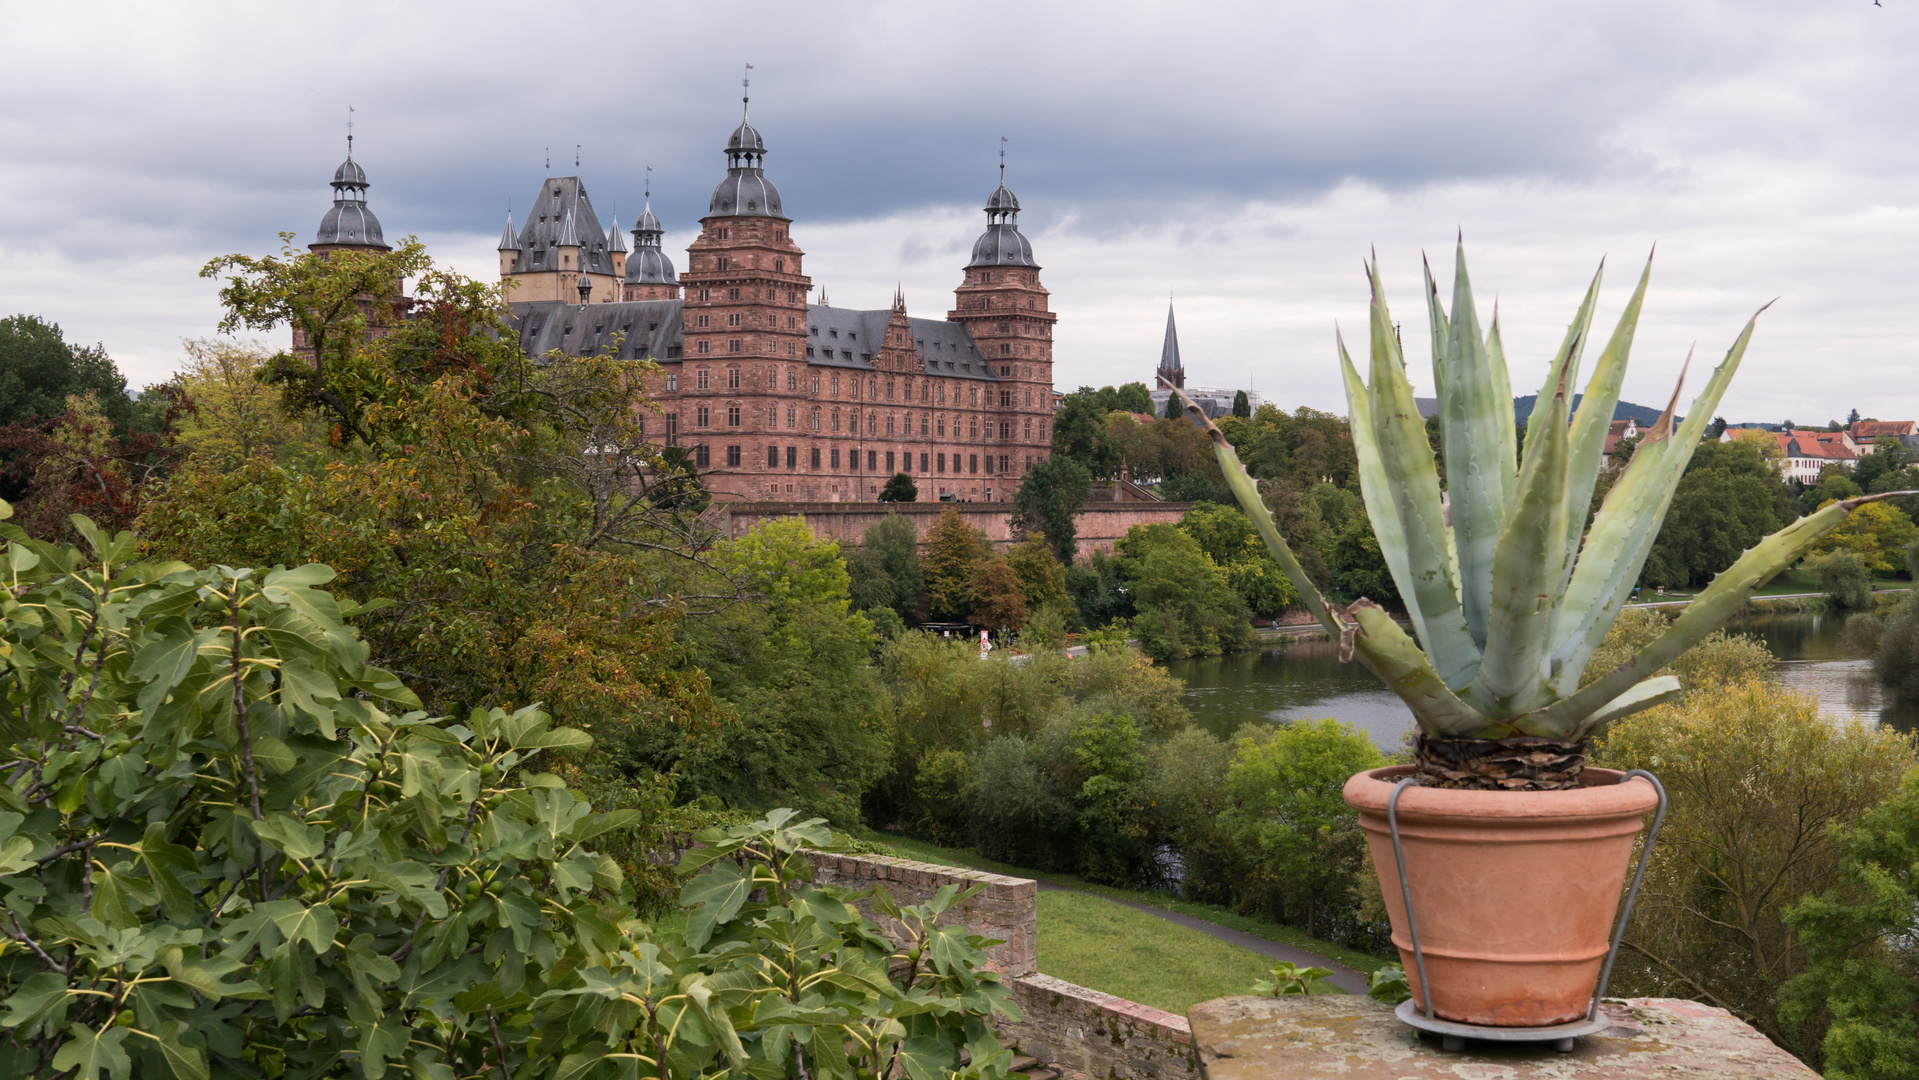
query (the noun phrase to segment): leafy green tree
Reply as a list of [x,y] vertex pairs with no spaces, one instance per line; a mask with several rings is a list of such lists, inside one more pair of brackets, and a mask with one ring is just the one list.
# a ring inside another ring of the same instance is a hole
[[935,617],[945,619],[963,619],[973,611],[973,587],[976,565],[990,553],[990,544],[983,532],[967,525],[957,512],[949,507],[943,510],[926,534],[925,553],[921,563],[929,609]]
[[1129,714],[1094,712],[1073,723],[1069,735],[1072,757],[1082,780],[1075,797],[1078,808],[1080,870],[1083,875],[1095,882],[1125,885],[1136,881],[1138,864],[1142,859],[1143,815],[1136,786],[1145,761],[1139,725]]
[[1386,764],[1368,735],[1332,718],[1280,725],[1263,734],[1242,732],[1225,779],[1226,804],[1219,821],[1254,877],[1248,890],[1273,917],[1304,925],[1309,933],[1330,937],[1338,921],[1350,920],[1359,903],[1358,884],[1365,867],[1365,836],[1341,798],[1344,783],[1355,773]]
[[1135,381],[1123,384],[1115,390],[1104,388],[1100,391],[1102,403],[1107,405],[1106,411],[1123,411],[1139,413],[1150,413],[1154,411],[1151,391],[1144,382]]
[[[1101,406],[1097,399],[1098,392],[1089,387],[1082,387],[1073,393],[1065,395],[1061,408],[1054,413],[1050,460],[1064,458],[1075,460],[1087,470],[1089,475],[1102,478],[1111,476],[1117,467],[1118,457],[1106,439],[1105,418],[1110,409]],[[1151,411],[1150,397],[1146,411]]]
[[59,326],[32,315],[23,314],[0,318],[0,425],[54,420],[66,413],[69,396],[92,394],[102,414],[122,430],[134,425],[136,408],[127,391],[126,380],[101,344],[85,347],[67,343]]
[[1235,392],[1231,415],[1238,418],[1250,418],[1252,414],[1249,398],[1245,390]]
[[870,620],[850,608],[847,571],[834,542],[819,540],[802,519],[784,518],[764,523],[738,539],[715,545],[712,560],[715,570],[740,584],[760,601],[688,625],[692,661],[711,676],[714,693],[737,710],[739,721],[708,768],[683,770],[683,792],[716,794],[733,806],[755,809],[794,804],[841,823],[858,820],[861,795],[877,781],[890,755],[893,705],[867,662],[876,643]]
[[1831,888],[1840,867],[1841,843],[1833,827],[1849,826],[1887,798],[1918,761],[1910,737],[1888,729],[1830,722],[1811,700],[1757,678],[1686,697],[1613,723],[1594,763],[1610,768],[1656,770],[1671,797],[1658,854],[1632,915],[1614,977],[1621,995],[1688,996],[1727,1008],[1816,1067],[1822,1039],[1818,1024],[1785,1018],[1779,1011],[1779,990],[1807,967],[1808,953],[1793,940],[1784,915],[1804,898]]
[[916,614],[923,580],[919,557],[917,531],[912,520],[896,513],[890,513],[865,531],[860,544],[847,550],[845,556],[850,581],[849,588],[854,610],[870,612],[881,607],[889,608],[904,620]]
[[1919,603],[1915,603],[1908,597],[1900,608],[1889,616],[1876,648],[1874,658],[1874,669],[1879,681],[1907,700],[1919,702]]
[[1335,537],[1328,560],[1331,564],[1331,581],[1335,589],[1353,598],[1362,597],[1383,603],[1399,600],[1399,595],[1368,516],[1362,512],[1351,516]]
[[1083,622],[1088,628],[1097,629],[1113,623],[1130,619],[1135,613],[1133,598],[1127,590],[1121,574],[1120,561],[1101,550],[1095,550],[1087,561],[1066,566],[1066,586]]
[[1123,558],[1121,571],[1139,613],[1133,625],[1146,652],[1158,659],[1215,654],[1244,647],[1253,638],[1246,604],[1228,585],[1219,568],[1190,535],[1169,524],[1135,525],[1117,545]]
[[1166,400],[1163,418],[1167,420],[1180,420],[1183,415],[1183,406],[1177,395],[1172,395]]
[[1919,1058],[1919,942],[1915,942],[1915,912],[1919,910],[1919,771],[1909,772],[1894,795],[1839,833],[1837,888],[1801,900],[1784,917],[1807,954],[1806,970],[1788,983],[1781,994],[1783,1019],[1798,1025],[1827,1021],[1821,1044],[1825,1076],[1837,1080],[1899,1080],[1910,1075]]
[[1081,463],[1069,457],[1056,455],[1040,460],[1022,479],[1012,499],[1014,526],[1023,534],[1043,534],[1061,563],[1071,564],[1076,554],[1076,527],[1074,519],[1091,494],[1091,475]]
[[1198,503],[1182,517],[1179,527],[1190,535],[1223,571],[1229,584],[1243,599],[1253,614],[1271,617],[1301,603],[1297,593],[1272,559],[1249,520],[1234,507],[1214,503]]
[[1872,576],[1870,564],[1855,551],[1842,549],[1821,554],[1809,555],[1802,563],[1802,569],[1813,577],[1831,602],[1838,608],[1857,611],[1872,607]]
[[917,488],[909,474],[902,472],[892,475],[882,489],[879,498],[881,502],[916,502],[918,493]]
[[1828,465],[1822,468],[1815,483],[1806,487],[1800,494],[1799,502],[1802,512],[1809,513],[1828,502],[1856,497],[1864,490],[1842,466]]
[[1904,569],[1903,553],[1906,546],[1919,540],[1919,527],[1902,511],[1886,502],[1874,502],[1860,507],[1851,513],[1842,525],[1811,549],[1816,553],[1850,551],[1860,558],[1869,572],[1888,575]]

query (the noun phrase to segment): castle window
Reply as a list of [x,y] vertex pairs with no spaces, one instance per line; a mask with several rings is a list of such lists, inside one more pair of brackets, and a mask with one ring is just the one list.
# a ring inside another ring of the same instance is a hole
[[887,451],[885,455],[886,461],[886,471],[891,472],[895,470],[895,451]]
[[797,369],[788,369],[787,376],[787,390],[793,391],[798,389],[798,378]]
[[937,435],[942,438],[946,435],[946,418],[942,415],[937,418]]
[[797,409],[789,406],[786,413],[786,427],[792,429],[796,427]]
[[676,391],[677,387],[677,372],[668,372],[666,376],[665,385],[666,391],[671,392]]
[[811,379],[811,393],[817,395],[820,391],[820,377],[816,372]]
[[727,372],[729,389],[739,389],[741,381],[739,367],[730,367]]
[[[1027,418],[1024,423],[1024,439],[1028,441],[1032,439],[1032,430],[1033,426],[1031,418]],[[1029,468],[1030,466],[1030,458],[1029,460]]]
[[779,463],[779,448],[770,444],[767,448],[767,468],[776,468]]
[[941,473],[946,472],[946,453],[940,453],[936,455],[937,471]]
[[829,336],[836,339],[840,336],[837,329],[829,329]]
[[709,425],[710,414],[708,405],[702,404],[698,406],[696,413],[696,426],[701,427],[705,427]]
[[1003,343],[1001,346],[1001,353],[1004,355],[1011,355],[1011,345],[1007,343]]
[[812,447],[810,453],[810,464],[812,468],[817,469],[821,466],[821,450],[817,447]]
[[834,397],[840,397],[840,376],[836,374],[831,377],[831,392]]
[[747,207],[748,211],[752,211],[756,209],[756,201],[749,200]]
[[724,271],[729,268],[729,262],[728,258],[724,256],[717,257],[717,270]]
[[703,367],[698,369],[697,374],[697,388],[701,390],[705,390],[709,388],[709,384],[710,374],[709,369]]
[[668,358],[681,358],[684,347],[680,344],[672,344],[668,346],[667,353]]
[[705,339],[700,339],[696,344],[696,352],[700,354],[707,354],[710,350],[710,342]]
[[742,325],[740,321],[741,317],[738,312],[728,314],[728,325],[735,327]]
[[659,327],[659,322],[652,322],[648,324],[648,332],[656,332]]
[[[979,438],[978,417],[969,417],[969,432],[968,437],[974,439]],[[956,431],[956,439],[957,437],[957,429]]]
[[666,415],[666,446],[676,445],[679,423],[679,417],[677,413]]
[[[867,467],[868,471],[876,471],[878,467],[877,462],[878,455],[876,451],[869,450],[867,453]],[[890,451],[887,455],[889,459],[892,457]]]
[[728,343],[728,353],[737,353],[741,352],[741,339],[730,339]]
[[895,418],[890,412],[886,419],[886,432],[889,436],[895,434]]
[[977,454],[968,455],[969,472],[977,474],[979,471],[978,463],[979,459]]
[[811,410],[810,421],[810,430],[816,432],[820,431],[821,410],[816,407]]
[[922,452],[919,456],[919,472],[924,473],[929,472],[928,461],[929,454]]
[[716,238],[722,240],[728,239],[728,230],[723,227],[716,229]]
[[542,264],[544,256],[544,250],[537,250],[533,253],[532,262],[534,266],[538,266]]
[[708,328],[710,315],[702,314],[697,316],[696,321],[697,328]]
[[727,407],[728,427],[736,427],[740,426],[741,413],[741,407],[736,403],[729,403]]
[[783,272],[785,268],[785,260],[782,258],[776,258],[774,267],[777,272]]
[[795,468],[797,464],[797,447],[789,445],[786,449],[786,467],[790,469]]
[[710,466],[710,459],[709,446],[702,444],[695,447],[695,464],[699,467],[704,468]]
[[841,419],[839,409],[833,409],[831,416],[831,431],[838,432],[841,430]]
[[1011,332],[1011,327],[1009,322],[1001,322],[998,326],[999,332],[1003,334]]
[[841,350],[840,355],[844,360],[851,361],[853,357],[851,350]]
[[698,292],[698,299],[703,302],[710,300],[710,291],[707,289],[700,289]]
[[877,435],[877,414],[868,412],[867,421],[867,431],[868,435]]
[[889,378],[886,383],[886,399],[890,401],[895,400],[895,384],[893,379]]
[[978,387],[969,387],[969,405],[977,406],[979,404],[978,399]]
[[830,450],[830,467],[837,470],[840,466],[840,449],[835,447]]
[[729,288],[729,299],[734,300],[738,300],[741,298],[740,291],[738,288]]
[[811,336],[818,336],[819,330],[817,326],[810,326],[808,331]]
[[873,359],[871,353],[862,352],[860,355],[862,361],[870,363]]
[[815,357],[815,348],[809,345],[806,350],[806,356],[810,358]]
[[797,353],[797,345],[789,342],[786,347],[788,356],[795,356]]
[[1004,440],[1009,439],[1011,426],[1010,422],[1006,421],[1001,421],[998,426],[999,428],[999,439]]
[[726,447],[726,466],[738,468],[741,463],[741,447],[737,445],[730,445]]
[[849,330],[848,335],[849,340],[857,340],[857,333]]
[[1011,376],[1011,367],[1008,365],[1002,365],[1000,371],[1001,376]]
[[919,435],[923,437],[928,436],[928,419],[926,414],[921,414],[919,422]]

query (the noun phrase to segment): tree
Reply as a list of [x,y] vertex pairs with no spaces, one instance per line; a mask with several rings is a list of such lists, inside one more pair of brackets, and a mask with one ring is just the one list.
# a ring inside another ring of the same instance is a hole
[[1269,914],[1282,921],[1303,924],[1309,934],[1325,937],[1332,922],[1351,913],[1358,903],[1357,885],[1365,869],[1366,841],[1355,817],[1346,808],[1340,795],[1346,780],[1358,772],[1386,764],[1369,736],[1342,722],[1329,718],[1280,725],[1263,734],[1240,737],[1225,779],[1226,804],[1219,821],[1252,874],[1246,888]]
[[[1092,476],[1109,477],[1117,465],[1117,456],[1106,441],[1104,424],[1106,415],[1111,409],[1102,407],[1097,399],[1099,392],[1089,387],[1080,387],[1076,392],[1066,395],[1060,409],[1053,414],[1052,458],[1066,458],[1078,461]],[[1149,397],[1147,412],[1152,411]]]
[[1180,420],[1183,415],[1183,405],[1177,395],[1169,395],[1166,401],[1163,418],[1167,420]]
[[134,425],[135,405],[127,393],[126,380],[100,344],[85,348],[67,343],[59,326],[32,315],[23,314],[0,318],[0,425],[56,420],[67,412],[69,396],[93,394],[99,410],[113,424],[123,429]]
[[1801,564],[1802,569],[1816,580],[1828,599],[1838,608],[1855,611],[1872,607],[1872,573],[1869,565],[1859,553],[1846,548],[1807,556]]
[[1729,425],[1723,416],[1715,416],[1706,429],[1705,436],[1706,440],[1718,442]]
[[1034,612],[1043,606],[1071,604],[1067,594],[1065,568],[1054,555],[1043,534],[1035,533],[1029,535],[1006,553],[1005,560],[1014,573],[1022,596],[1029,612]]
[[1781,994],[1785,1022],[1806,1026],[1830,1018],[1820,1045],[1824,1058],[1824,1075],[1835,1080],[1904,1080],[1919,1060],[1919,953],[1914,940],[1914,912],[1919,910],[1919,771],[1913,771],[1890,798],[1838,833],[1839,857],[1835,888],[1802,900],[1784,916],[1806,953],[1806,970],[1788,983]]
[[1887,502],[1875,502],[1860,506],[1849,515],[1839,528],[1813,547],[1814,554],[1844,550],[1853,552],[1864,561],[1866,569],[1874,574],[1889,575],[1905,569],[1903,557],[1905,546],[1919,539],[1919,527],[1901,511]]
[[1133,598],[1126,588],[1120,569],[1120,560],[1097,548],[1086,561],[1075,563],[1065,568],[1066,587],[1085,625],[1091,629],[1100,629],[1118,621],[1130,619],[1135,613]]
[[902,472],[894,474],[887,482],[880,493],[879,499],[883,502],[917,502],[917,488],[909,474]]
[[1013,520],[1015,529],[1021,534],[1043,534],[1061,562],[1071,564],[1076,553],[1076,527],[1074,519],[1091,493],[1091,476],[1085,467],[1073,458],[1055,455],[1038,461],[1022,479],[1013,496]]
[[1270,617],[1300,603],[1298,595],[1271,557],[1250,521],[1234,507],[1213,503],[1198,503],[1183,516],[1179,527],[1193,537],[1200,547],[1222,569],[1231,588],[1242,597],[1253,614]]
[[1779,527],[1790,522],[1793,516],[1780,475],[1767,458],[1767,447],[1777,451],[1776,441],[1768,438],[1760,442],[1742,436],[1729,443],[1705,443],[1698,448],[1678,486],[1641,579],[1646,584],[1676,586],[1703,585],[1732,564],[1748,548]]
[[1245,390],[1236,391],[1231,415],[1240,418],[1250,418],[1252,414],[1249,398]]
[[[1139,413],[1150,413],[1154,411],[1151,392],[1144,382],[1135,381],[1123,384],[1106,399],[1107,411],[1118,410]],[[1109,392],[1104,389],[1100,392],[1104,396]]]
[[19,523],[33,536],[48,539],[77,539],[70,522],[74,514],[89,516],[114,530],[130,527],[143,511],[148,497],[180,462],[182,451],[174,437],[174,425],[192,405],[169,386],[149,387],[144,404],[149,410],[162,410],[150,430],[118,426],[101,409],[93,391],[69,397],[65,412],[55,420],[0,427],[0,454],[7,458],[0,467],[0,488],[20,498]]
[[1138,611],[1134,626],[1144,650],[1157,659],[1216,654],[1244,647],[1252,636],[1246,603],[1230,589],[1220,569],[1191,536],[1170,524],[1135,525],[1117,545],[1122,557],[1121,571]]
[[855,610],[869,611],[881,607],[888,608],[904,619],[913,617],[917,610],[923,578],[918,552],[918,540],[914,521],[897,513],[890,513],[867,529],[860,544],[846,551],[845,556],[850,579],[851,596]]
[[975,564],[971,590],[973,597],[973,609],[969,619],[976,625],[995,631],[1016,631],[1026,624],[1028,608],[1021,591],[1019,579],[1004,557],[994,554],[978,560]]
[[982,532],[966,524],[956,511],[948,506],[927,532],[922,567],[929,610],[938,619],[965,619],[973,610],[973,588],[976,566],[990,551],[990,543]]
[[1354,598],[1364,598],[1383,603],[1399,600],[1399,595],[1369,518],[1364,512],[1350,516],[1335,537],[1329,556],[1331,567],[1331,582],[1334,588]]
[[247,460],[259,454],[278,455],[297,449],[316,450],[326,441],[323,426],[288,413],[281,407],[278,393],[260,379],[271,355],[263,346],[210,338],[185,341],[186,361],[171,381],[190,400],[193,408],[179,422],[178,441],[187,450],[230,463]]
[[1848,428],[1859,423],[1861,418],[1858,410],[1855,408],[1849,412],[1845,425]]
[[850,609],[847,571],[836,542],[818,539],[804,519],[789,517],[766,522],[738,539],[716,544],[712,557],[714,571],[742,585],[757,601],[687,625],[691,660],[711,676],[714,693],[736,710],[740,720],[705,766],[683,769],[682,790],[687,795],[714,794],[732,806],[759,810],[787,804],[841,823],[857,821],[861,797],[886,767],[892,736],[892,707],[868,661],[875,643],[871,621]]
[[1832,887],[1841,847],[1831,827],[1849,825],[1886,798],[1916,761],[1911,739],[1889,729],[1833,723],[1808,699],[1756,678],[1616,720],[1594,762],[1609,768],[1656,770],[1670,796],[1670,809],[1651,868],[1628,927],[1614,978],[1620,995],[1685,995],[1730,1009],[1797,1055],[1816,1063],[1820,1034],[1779,1015],[1778,990],[1806,967],[1807,953],[1794,941],[1783,917],[1801,898]]

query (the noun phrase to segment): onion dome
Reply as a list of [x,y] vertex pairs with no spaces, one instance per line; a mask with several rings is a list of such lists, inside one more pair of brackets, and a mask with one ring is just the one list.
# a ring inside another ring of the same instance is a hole
[[628,283],[678,285],[674,264],[662,249],[663,229],[659,220],[650,210],[650,201],[632,231],[634,243],[633,251],[626,261],[624,279]]
[[714,190],[709,206],[709,216],[762,216],[786,220],[782,214],[780,193],[763,173],[764,141],[757,129],[744,120],[729,138],[725,151],[728,162],[728,174]]
[[1002,182],[990,196],[984,209],[988,219],[987,229],[976,242],[967,268],[1003,266],[1017,266],[1038,268],[1030,243],[1019,230],[1016,222],[1019,206],[1017,198]]
[[350,157],[350,152],[348,158],[339,166],[330,184],[335,194],[333,207],[324,215],[316,234],[313,247],[359,247],[385,251],[391,248],[384,243],[381,226],[377,218],[366,205],[366,190],[369,186],[364,169]]

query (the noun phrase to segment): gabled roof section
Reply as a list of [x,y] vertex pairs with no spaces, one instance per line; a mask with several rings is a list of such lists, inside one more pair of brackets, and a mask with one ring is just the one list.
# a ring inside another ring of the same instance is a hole
[[[884,340],[893,317],[892,309],[862,311],[814,304],[808,306],[808,347],[813,351],[807,362],[811,365],[874,370],[872,358]],[[924,374],[998,381],[997,371],[981,355],[969,332],[961,324],[909,316],[907,320]]]
[[[593,273],[612,274],[612,267],[606,229],[601,225],[579,176],[547,178],[533,199],[531,208],[517,238],[520,271],[561,269],[552,250],[563,243],[580,247],[581,269]],[[563,233],[570,221],[573,230],[569,240]],[[532,256],[537,251],[545,257],[536,263]]]
[[682,300],[627,301],[581,305],[555,301],[541,301],[511,305],[523,348],[534,359],[555,350],[574,355],[594,355],[619,343],[615,356],[622,359],[650,358],[664,362],[678,362],[682,339]]

